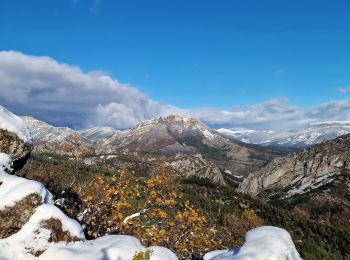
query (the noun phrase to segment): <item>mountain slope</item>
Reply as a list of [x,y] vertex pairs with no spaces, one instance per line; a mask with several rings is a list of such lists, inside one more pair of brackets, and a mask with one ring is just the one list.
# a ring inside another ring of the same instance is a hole
[[236,175],[244,175],[250,171],[259,167],[271,159],[282,154],[285,151],[274,149],[270,149],[244,143],[231,137],[211,129],[196,119],[179,117],[171,115],[172,116],[161,117],[141,123],[134,128],[118,136],[109,144],[116,149],[130,151],[142,151],[172,155],[180,153],[189,155],[200,154],[205,158],[218,165],[223,170],[228,170]]
[[46,143],[44,142],[53,143],[64,143],[67,138],[71,135],[75,133],[75,131],[67,127],[55,127],[44,122],[29,116],[23,116],[22,118],[25,123],[29,129],[31,133],[33,141],[38,144],[39,143]]
[[85,129],[77,131],[78,134],[82,137],[96,144],[97,145],[105,145],[109,143],[111,139],[112,140],[116,138],[124,132],[120,131],[110,127],[95,127],[93,128]]
[[342,122],[338,121],[332,122],[322,122],[311,124],[305,129],[289,135],[282,138],[278,138],[272,142],[268,142],[267,145],[289,146],[302,148],[310,146],[316,144],[321,143],[325,141],[334,139],[342,135],[350,133],[350,122],[346,121]]

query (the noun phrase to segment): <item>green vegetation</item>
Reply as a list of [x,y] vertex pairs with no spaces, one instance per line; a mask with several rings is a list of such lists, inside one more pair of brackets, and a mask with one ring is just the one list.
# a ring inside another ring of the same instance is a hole
[[152,254],[152,250],[148,250],[144,252],[140,252],[136,254],[135,255],[132,260],[149,260]]

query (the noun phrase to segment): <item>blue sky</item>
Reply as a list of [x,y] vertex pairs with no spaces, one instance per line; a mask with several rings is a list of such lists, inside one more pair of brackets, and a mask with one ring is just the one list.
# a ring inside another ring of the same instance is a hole
[[276,1],[228,0],[213,1],[206,0],[150,1],[74,0],[48,0],[25,1],[10,0],[1,2],[0,15],[0,50],[12,50],[34,56],[48,56],[59,62],[78,66],[86,73],[93,70],[102,70],[121,83],[128,83],[153,100],[184,109],[207,108],[229,110],[237,106],[250,106],[278,98],[287,98],[290,104],[301,109],[311,109],[332,100],[342,100],[348,98],[348,91],[339,92],[340,87],[346,89],[350,86],[350,1],[292,1],[280,0]]

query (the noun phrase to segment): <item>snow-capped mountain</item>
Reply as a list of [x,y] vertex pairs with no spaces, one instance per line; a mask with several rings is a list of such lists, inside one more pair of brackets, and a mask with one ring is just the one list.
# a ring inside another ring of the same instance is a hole
[[263,148],[259,146],[247,144],[222,133],[215,131],[196,119],[170,115],[146,121],[127,131],[119,131],[112,128],[102,127],[76,131],[68,128],[56,127],[30,117],[23,117],[33,136],[34,146],[37,151],[59,152],[60,145],[72,134],[77,133],[87,145],[93,146],[98,154],[130,153],[137,152],[139,158],[145,157],[142,153],[154,154],[158,158],[163,157],[161,161],[170,163],[172,165],[184,164],[188,165],[186,172],[190,171],[190,169],[208,168],[215,169],[206,175],[211,176],[218,175],[217,179],[224,180],[221,176],[221,172],[232,172],[239,176],[244,175],[262,165],[271,159],[286,153],[280,149]]
[[323,122],[313,123],[304,129],[298,131],[288,132],[260,131],[245,129],[225,129],[223,128],[216,130],[222,133],[232,136],[244,142],[254,144],[259,144],[265,146],[273,146],[288,147],[303,148],[329,140],[334,139],[340,136],[345,134],[350,133],[350,121],[333,121],[331,122]]
[[310,124],[306,129],[299,131],[295,133],[291,133],[283,138],[278,138],[273,141],[268,143],[268,145],[286,146],[304,148],[316,144],[321,143],[325,141],[334,139],[342,135],[350,133],[350,121],[333,121],[331,122],[322,122]]
[[149,120],[141,123],[134,128],[118,136],[111,144],[120,149],[125,149],[133,151],[161,152],[170,153],[199,153],[209,157],[224,160],[232,160],[238,162],[244,162],[246,163],[254,158],[260,158],[264,160],[268,158],[274,157],[276,152],[268,149],[261,148],[260,146],[250,145],[211,129],[197,119],[180,117],[181,116],[170,115]]
[[171,115],[169,116],[160,117],[143,122],[139,124],[134,128],[127,131],[125,133],[115,140],[114,145],[132,150],[161,151],[175,152],[180,151],[184,152],[186,151],[190,152],[201,148],[196,147],[198,142],[202,142],[208,145],[220,139],[222,135],[214,130],[209,128],[198,120],[190,118],[186,118],[178,116]]
[[229,135],[243,142],[251,144],[263,144],[275,141],[275,140],[288,136],[288,133],[280,133],[273,131],[261,131],[248,129],[240,128],[233,128],[231,129],[221,128],[217,130],[217,131],[224,134]]
[[29,116],[23,116],[22,118],[25,123],[30,131],[33,139],[34,143],[38,144],[45,143],[58,144],[63,144],[67,139],[67,138],[73,134],[78,134],[85,143],[97,144],[99,145],[107,143],[118,135],[124,132],[110,127],[96,127],[88,129],[79,130],[77,131],[67,127],[56,127],[34,118]]
[[36,143],[62,143],[71,135],[75,133],[75,131],[67,127],[55,127],[42,121],[41,121],[29,116],[24,116],[20,118],[22,118],[31,133],[32,138],[35,144]]

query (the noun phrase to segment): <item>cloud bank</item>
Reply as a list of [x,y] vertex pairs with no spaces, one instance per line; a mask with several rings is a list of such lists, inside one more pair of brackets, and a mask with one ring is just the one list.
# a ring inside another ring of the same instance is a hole
[[343,100],[331,101],[308,110],[304,110],[290,104],[286,98],[278,98],[254,105],[242,107],[236,107],[230,110],[220,110],[213,108],[182,109],[172,105],[161,103],[151,99],[134,87],[127,84],[123,84],[100,71],[84,72],[78,67],[58,62],[48,57],[31,56],[12,51],[1,51],[0,56],[0,104],[21,115],[30,115],[58,126],[67,126],[78,128],[97,126],[110,126],[119,129],[125,129],[130,128],[142,121],[163,115],[174,114],[197,118],[214,128],[223,127],[240,127],[269,130],[287,130],[300,128],[312,122],[336,120],[350,120],[350,100]]
[[171,113],[173,107],[151,100],[137,89],[129,85],[120,83],[104,73],[97,71],[85,73],[77,67],[59,63],[48,57],[38,57],[25,55],[21,53],[11,51],[9,52],[0,52],[0,103],[20,114],[29,114],[56,125],[69,125],[77,128],[102,124],[124,129],[131,127],[141,121],[164,114]]

